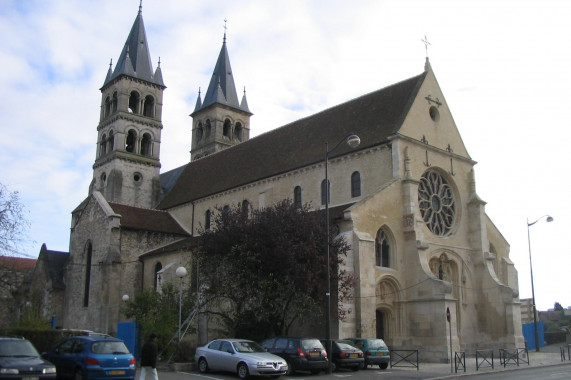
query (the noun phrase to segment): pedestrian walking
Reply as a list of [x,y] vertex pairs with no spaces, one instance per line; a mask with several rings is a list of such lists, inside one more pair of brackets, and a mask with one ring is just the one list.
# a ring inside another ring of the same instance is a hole
[[147,370],[151,376],[151,380],[158,380],[158,376],[156,368],[158,353],[158,347],[156,342],[157,334],[153,332],[143,346],[141,352],[141,368],[140,375],[138,380],[145,380]]

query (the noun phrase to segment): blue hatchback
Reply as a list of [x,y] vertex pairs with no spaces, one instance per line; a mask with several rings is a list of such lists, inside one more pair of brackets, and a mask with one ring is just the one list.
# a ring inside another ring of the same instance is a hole
[[56,366],[58,378],[70,378],[76,380],[105,380],[112,379],[131,380],[135,377],[136,369],[136,360],[122,340],[107,336],[76,336],[68,339],[61,343],[53,350],[43,355],[43,357],[51,362]]

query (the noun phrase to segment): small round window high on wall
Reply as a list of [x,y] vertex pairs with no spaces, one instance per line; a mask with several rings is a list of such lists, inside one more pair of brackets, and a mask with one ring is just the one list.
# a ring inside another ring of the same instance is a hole
[[439,173],[430,169],[422,175],[419,185],[418,194],[418,199],[421,216],[430,231],[439,236],[447,236],[451,234],[456,215],[456,207],[453,189],[447,179]]

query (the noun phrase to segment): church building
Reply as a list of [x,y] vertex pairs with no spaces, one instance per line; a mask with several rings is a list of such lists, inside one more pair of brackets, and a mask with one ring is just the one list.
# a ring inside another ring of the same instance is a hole
[[[350,247],[344,266],[358,278],[353,300],[344,306],[352,311],[344,320],[332,323],[332,337],[381,337],[394,349],[422,349],[423,360],[446,360],[451,336],[454,351],[524,346],[516,270],[509,256],[509,244],[485,212],[486,203],[476,191],[475,161],[468,153],[428,59],[416,75],[250,139],[250,131],[256,129],[245,94],[238,98],[225,35],[206,94],[199,94],[192,115],[191,159],[187,164],[161,174],[160,155],[162,128],[188,128],[162,124],[163,93],[166,89],[159,62],[154,70],[140,7],[117,63],[109,68],[101,88],[100,119],[97,128],[97,149],[93,166],[93,179],[86,199],[72,211],[69,258],[66,264],[62,327],[116,333],[117,323],[125,320],[119,309],[123,295],[132,297],[143,289],[159,289],[163,281],[174,281],[176,268],[187,263],[191,254],[190,242],[213,221],[217,207],[240,205],[251,210],[262,208],[284,199],[310,205],[317,210],[325,208],[328,186],[330,190],[331,223],[336,223]],[[361,144],[353,148],[341,143],[349,134],[358,136]],[[328,157],[328,185],[325,181],[325,143],[332,149]],[[322,339],[322,327],[314,331],[299,331]],[[449,309],[451,318],[449,326],[445,313]]]

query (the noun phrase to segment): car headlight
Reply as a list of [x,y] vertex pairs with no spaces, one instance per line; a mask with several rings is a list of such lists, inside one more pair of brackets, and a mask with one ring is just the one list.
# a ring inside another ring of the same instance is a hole
[[47,367],[42,370],[43,375],[44,374],[56,374],[56,368],[54,367]]
[[19,374],[19,370],[15,368],[0,368],[0,374],[5,375],[15,375]]

